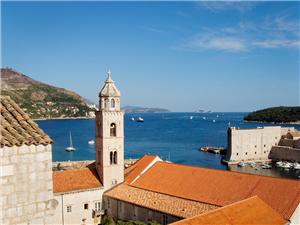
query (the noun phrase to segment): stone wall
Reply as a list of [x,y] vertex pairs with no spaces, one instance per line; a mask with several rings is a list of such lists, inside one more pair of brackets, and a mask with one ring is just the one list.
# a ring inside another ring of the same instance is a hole
[[267,160],[272,147],[273,146],[277,145],[281,137],[282,133],[281,127],[277,126],[272,127],[262,127],[254,129],[245,129],[229,128],[228,133],[228,146],[226,155],[225,160],[229,162],[250,161],[254,160],[255,161]]
[[273,146],[271,150],[269,158],[273,160],[280,161],[281,161],[300,162],[300,149],[293,148],[284,146]]
[[106,212],[109,215],[116,221],[119,220],[127,221],[132,220],[145,221],[143,222],[151,221],[155,221],[162,224],[163,225],[175,222],[179,220],[184,219],[158,211],[150,209],[140,206],[119,200],[105,196],[104,197],[104,201]]
[[[81,191],[76,191],[65,193],[54,193],[54,197],[58,204],[56,208],[52,217],[47,217],[47,224],[71,224],[69,225],[79,224],[90,225],[99,224],[101,217],[94,216],[95,207],[95,203],[100,203],[100,209],[102,209],[102,197],[104,190],[103,188],[97,188],[95,189],[88,189]],[[87,204],[87,209],[84,208],[85,204]]]
[[0,224],[9,224],[9,225],[22,223],[31,224],[45,224],[45,218],[52,215],[55,204],[53,200],[52,169],[52,164],[51,145],[29,145],[31,146],[23,145],[10,147],[5,146],[0,149],[1,164],[0,177],[1,187],[0,194],[1,219]]

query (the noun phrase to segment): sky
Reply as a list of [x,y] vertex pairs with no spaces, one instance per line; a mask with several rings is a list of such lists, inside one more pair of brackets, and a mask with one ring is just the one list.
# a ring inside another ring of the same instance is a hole
[[114,80],[122,95],[122,106],[129,105],[149,107],[160,107],[180,112],[194,111],[198,109],[226,112],[246,112],[268,107],[300,105],[299,57],[300,43],[299,2],[56,2],[2,2],[1,1],[1,52],[2,67],[11,67],[37,80],[53,85],[69,89],[97,103],[99,92],[106,78],[106,72],[110,69]]

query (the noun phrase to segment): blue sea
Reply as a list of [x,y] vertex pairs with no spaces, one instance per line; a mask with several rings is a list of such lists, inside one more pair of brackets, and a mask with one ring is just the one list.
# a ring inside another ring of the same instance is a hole
[[[154,154],[159,155],[162,159],[171,161],[176,163],[201,166],[205,167],[221,169],[228,169],[226,165],[220,164],[221,156],[198,151],[201,146],[209,145],[227,147],[227,132],[228,126],[232,126],[244,128],[253,128],[259,126],[273,126],[269,123],[244,122],[243,117],[248,113],[148,113],[136,114],[125,114],[124,122],[125,124],[125,158],[138,158],[146,154]],[[95,145],[88,145],[88,141],[95,138],[95,119],[67,119],[65,120],[45,120],[37,121],[38,125],[54,140],[52,152],[53,156],[53,161],[82,160],[91,160],[95,159]],[[69,130],[72,134],[73,145],[77,150],[74,152],[66,152],[65,149],[69,144]],[[144,118],[145,123],[138,123],[131,120],[132,117],[136,118],[140,116]],[[294,125],[299,129],[300,125]]]

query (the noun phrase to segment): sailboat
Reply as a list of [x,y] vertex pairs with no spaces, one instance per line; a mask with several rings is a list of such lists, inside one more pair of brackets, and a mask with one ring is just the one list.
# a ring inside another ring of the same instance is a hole
[[72,141],[71,130],[69,134],[70,140],[70,146],[66,147],[65,150],[69,152],[71,151],[75,151],[76,150],[73,146]]

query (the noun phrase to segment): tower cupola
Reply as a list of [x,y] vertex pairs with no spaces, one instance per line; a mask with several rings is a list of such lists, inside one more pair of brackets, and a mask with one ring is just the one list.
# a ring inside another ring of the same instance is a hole
[[120,92],[115,85],[115,84],[111,77],[111,72],[110,69],[107,73],[108,76],[99,94],[100,102],[99,100],[99,105],[101,110],[114,111],[120,111],[120,98],[121,94]]

